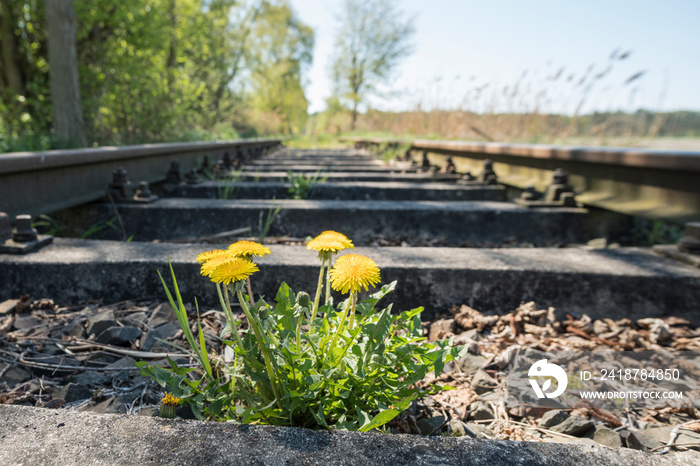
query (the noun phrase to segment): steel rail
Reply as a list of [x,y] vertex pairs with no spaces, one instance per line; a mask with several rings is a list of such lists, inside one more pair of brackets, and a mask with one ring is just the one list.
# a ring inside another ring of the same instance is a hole
[[100,199],[106,195],[108,185],[112,180],[112,174],[119,166],[126,169],[133,184],[143,181],[153,183],[165,180],[172,159],[178,159],[184,172],[200,167],[205,155],[210,155],[212,164],[227,151],[234,157],[239,154],[274,147],[281,143],[281,139],[242,139],[235,140],[204,142],[151,144],[115,147],[104,147],[36,152],[21,152],[0,154],[0,210],[11,215],[49,213]]
[[412,159],[420,162],[424,151],[431,164],[443,166],[451,156],[458,172],[480,173],[485,159],[492,160],[500,183],[522,189],[533,185],[540,193],[551,183],[552,173],[557,167],[569,171],[569,180],[577,195],[577,200],[585,205],[648,218],[681,223],[700,221],[700,152],[626,148],[554,146],[550,145],[489,143],[463,141],[407,140],[376,138],[343,138],[342,140],[361,146],[394,145],[405,145]]

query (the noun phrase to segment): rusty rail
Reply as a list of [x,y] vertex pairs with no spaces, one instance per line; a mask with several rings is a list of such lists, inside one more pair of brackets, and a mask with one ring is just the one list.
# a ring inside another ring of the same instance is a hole
[[106,147],[38,152],[23,152],[0,154],[0,210],[11,215],[48,213],[100,199],[105,196],[108,184],[112,181],[112,173],[119,167],[125,168],[133,182],[145,181],[152,183],[165,180],[171,159],[179,160],[182,170],[188,170],[199,167],[207,154],[213,163],[227,151],[231,157],[255,153],[275,147],[282,142],[278,139],[246,139],[208,142],[152,144],[116,147]]
[[442,166],[450,156],[459,173],[467,172],[480,173],[485,159],[492,160],[500,183],[522,189],[533,186],[540,192],[551,182],[553,170],[560,167],[570,173],[569,181],[577,194],[577,200],[586,205],[648,218],[682,223],[700,220],[700,152],[686,151],[652,150],[632,148],[582,147],[518,144],[486,143],[463,141],[399,140],[375,138],[343,138],[360,146],[388,144],[396,146],[406,145],[412,158],[417,160],[426,151],[430,163]]

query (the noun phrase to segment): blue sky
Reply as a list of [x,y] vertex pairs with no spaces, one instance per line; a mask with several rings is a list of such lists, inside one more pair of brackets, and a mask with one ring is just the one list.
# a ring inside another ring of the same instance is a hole
[[[583,111],[629,110],[642,107],[654,110],[700,109],[700,1],[555,0],[397,0],[399,7],[416,17],[415,52],[404,61],[384,90],[385,97],[372,99],[372,106],[386,110],[401,110],[441,108],[466,108],[479,111],[530,111],[536,107],[545,112],[572,112],[580,104]],[[313,65],[307,74],[306,92],[311,112],[322,110],[331,91],[328,67],[334,44],[340,0],[291,0],[292,5],[302,20],[314,28],[316,35]],[[625,60],[608,60],[614,49],[632,54]],[[624,82],[640,70],[646,72],[628,85]],[[591,64],[593,69],[582,85],[576,86]],[[612,69],[602,78],[592,79],[610,65]],[[557,80],[552,79],[562,67],[563,71]]]

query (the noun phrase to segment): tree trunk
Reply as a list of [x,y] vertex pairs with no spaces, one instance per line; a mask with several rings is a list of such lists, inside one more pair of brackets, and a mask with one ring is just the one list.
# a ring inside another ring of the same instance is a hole
[[58,144],[62,147],[71,146],[86,146],[86,141],[79,86],[76,38],[76,17],[72,0],[45,0],[45,4],[48,38],[48,50],[50,70],[50,84],[53,113],[53,125]]
[[353,104],[352,115],[351,127],[351,131],[354,131],[356,127],[357,113],[358,102],[354,102]]
[[[5,77],[6,87],[18,95],[22,95],[24,88],[20,71],[15,55],[16,47],[14,36],[14,23],[11,12],[9,2],[4,0],[0,2],[0,43],[2,49],[0,59],[1,68],[3,69]],[[1,82],[3,77],[0,77]]]

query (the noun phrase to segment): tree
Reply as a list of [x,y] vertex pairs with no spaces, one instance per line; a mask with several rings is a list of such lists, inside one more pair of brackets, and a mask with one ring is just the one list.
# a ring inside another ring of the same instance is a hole
[[76,15],[72,0],[46,0],[45,4],[48,40],[48,49],[50,72],[50,84],[53,112],[53,124],[56,136],[61,145],[86,146],[85,128],[82,110],[78,74],[78,66],[76,36]]
[[358,107],[368,96],[377,93],[377,86],[385,83],[402,59],[412,52],[411,40],[415,30],[413,18],[406,18],[403,12],[398,10],[393,0],[344,0],[341,13],[341,23],[336,35],[336,57],[332,71],[341,96],[350,101],[352,108],[352,118],[351,129],[355,129],[357,117]]
[[306,124],[308,103],[302,87],[302,77],[306,69],[311,64],[314,39],[313,30],[298,18],[287,0],[262,0],[256,9],[260,14],[251,32],[248,57],[253,92],[251,102],[260,114],[262,121],[268,121],[269,132],[290,134],[300,130]]

